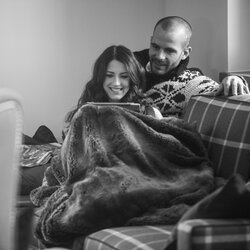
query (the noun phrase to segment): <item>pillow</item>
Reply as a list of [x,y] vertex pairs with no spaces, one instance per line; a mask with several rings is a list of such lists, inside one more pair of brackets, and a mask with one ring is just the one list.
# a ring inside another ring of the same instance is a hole
[[31,137],[25,134],[23,134],[23,139],[22,143],[26,145],[34,145],[43,144],[54,143],[58,143],[57,140],[54,135],[52,131],[46,126],[44,125],[40,125],[42,126],[39,126],[35,133],[33,137]]
[[20,195],[29,195],[30,191],[40,186],[41,186],[43,179],[45,171],[50,164],[52,158],[60,152],[60,146],[49,144],[40,144],[38,145],[22,145],[22,154],[20,160],[21,171],[20,172],[21,186]]
[[227,178],[228,179],[232,174],[237,173],[241,174],[244,179],[248,181],[250,174],[250,99],[250,95],[245,95],[230,97],[197,95],[192,97],[191,98],[185,112],[184,120],[189,123],[196,123],[197,129],[201,135],[204,143],[207,148],[209,156],[214,165],[215,175],[219,177]]
[[[32,190],[42,185],[45,170],[46,170],[49,165],[51,159],[58,151],[60,147],[54,135],[50,129],[44,125],[40,125],[36,131],[33,137],[23,134],[22,149],[22,153],[20,161],[21,170],[20,171],[20,188],[19,195],[29,195]],[[57,145],[53,144],[53,145],[49,143],[56,143]]]
[[22,144],[27,145],[36,145],[40,143],[33,138],[25,134],[23,134],[22,143]]
[[34,140],[35,138],[35,140],[40,142],[41,143],[47,144],[50,143],[57,143],[57,139],[55,137],[53,133],[47,126],[43,125],[39,126],[33,137]]
[[203,199],[186,212],[182,217],[179,222],[191,219],[199,219],[218,218],[222,219],[229,218],[250,218],[250,193],[249,182],[247,185],[240,175],[233,175],[227,182],[224,186],[218,189]]
[[[218,189],[197,203],[186,212],[181,218],[178,223],[178,224],[184,221],[194,219],[207,219],[211,218],[215,219],[236,218],[250,218],[250,183],[246,184],[240,175],[233,175],[227,182],[224,186]],[[177,229],[178,225],[176,225],[172,232],[167,244],[165,250],[169,250],[176,249],[177,235]]]
[[23,167],[21,168],[20,173],[20,189],[19,194],[22,195],[29,195],[31,191],[32,190],[42,185],[42,181],[44,176],[44,173],[47,168],[50,164],[51,163],[46,163],[48,164],[31,167],[26,167],[28,168]]

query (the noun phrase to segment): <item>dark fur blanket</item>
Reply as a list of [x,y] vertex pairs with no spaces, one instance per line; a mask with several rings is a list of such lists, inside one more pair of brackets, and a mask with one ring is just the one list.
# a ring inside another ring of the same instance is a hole
[[99,107],[91,105],[84,105],[75,115],[68,133],[62,146],[60,155],[54,158],[45,175],[46,182],[40,187],[31,192],[31,199],[34,204],[43,208],[36,230],[38,238],[47,245],[62,245],[70,242],[79,236],[84,236],[98,230],[109,227],[128,225],[149,224],[169,224],[176,223],[189,206],[195,203],[212,191],[214,181],[212,169],[199,134],[193,128],[177,118],[166,118],[160,120],[117,107]]

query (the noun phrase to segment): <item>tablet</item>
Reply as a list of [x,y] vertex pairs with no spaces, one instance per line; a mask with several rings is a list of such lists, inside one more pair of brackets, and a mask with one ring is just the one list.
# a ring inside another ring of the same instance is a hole
[[87,102],[87,104],[91,104],[101,106],[117,106],[128,109],[133,111],[140,112],[140,104],[138,103],[133,103],[129,102],[125,103],[107,102]]

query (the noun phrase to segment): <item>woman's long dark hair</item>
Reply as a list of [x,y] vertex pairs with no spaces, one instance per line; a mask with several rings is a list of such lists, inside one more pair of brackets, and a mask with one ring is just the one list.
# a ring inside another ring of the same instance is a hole
[[112,60],[116,60],[122,63],[125,67],[128,73],[130,81],[130,86],[129,90],[126,94],[120,101],[123,102],[140,102],[140,100],[143,96],[142,92],[144,92],[145,84],[145,74],[144,70],[135,57],[132,51],[121,45],[116,46],[111,46],[104,50],[102,54],[98,57],[94,65],[92,76],[91,80],[87,83],[78,101],[76,108],[68,113],[65,120],[67,123],[71,121],[72,118],[78,109],[84,104],[88,102],[108,102],[109,99],[103,87],[103,85],[106,75],[108,65]]

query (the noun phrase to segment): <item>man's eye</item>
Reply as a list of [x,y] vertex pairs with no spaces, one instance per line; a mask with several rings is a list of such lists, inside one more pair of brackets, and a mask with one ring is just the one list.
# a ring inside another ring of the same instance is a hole
[[176,53],[175,52],[175,51],[171,49],[167,49],[166,48],[165,53],[170,54]]
[[157,49],[159,49],[159,46],[156,44],[152,44],[154,43],[151,44],[152,48]]

